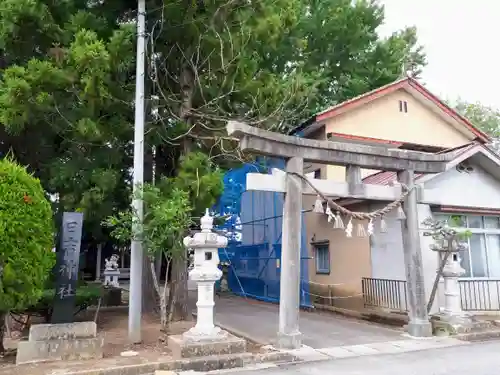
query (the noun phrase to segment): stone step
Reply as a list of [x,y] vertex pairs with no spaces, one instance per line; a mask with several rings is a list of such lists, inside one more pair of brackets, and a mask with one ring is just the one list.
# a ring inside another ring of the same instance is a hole
[[103,338],[79,338],[70,340],[64,339],[60,339],[41,341],[22,341],[18,343],[16,362],[17,365],[21,364],[53,361],[76,360],[103,358]]
[[464,341],[481,341],[499,339],[500,337],[500,329],[496,328],[497,329],[489,329],[477,330],[470,332],[457,335],[457,338]]

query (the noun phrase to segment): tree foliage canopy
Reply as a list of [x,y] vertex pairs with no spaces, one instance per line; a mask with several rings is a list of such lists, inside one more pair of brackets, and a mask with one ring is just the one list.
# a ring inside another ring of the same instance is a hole
[[132,224],[138,221],[137,213],[127,210],[107,218],[104,224],[112,229],[111,235],[121,242],[128,243],[133,238],[140,238],[151,257],[159,253],[164,253],[167,258],[183,258],[186,251],[182,242],[183,237],[187,234],[187,229],[193,224],[192,217],[200,214],[206,208],[213,206],[223,190],[222,171],[212,164],[205,154],[198,152],[192,152],[182,157],[178,173],[175,177],[163,177],[156,185],[145,184],[139,193],[145,203],[145,210],[142,228],[136,233]]
[[[153,160],[157,178],[177,176],[185,147],[206,153],[212,161],[224,168],[231,166],[230,160],[241,160],[231,139],[225,138],[225,122],[232,117],[266,128],[284,131],[316,111],[390,82],[401,76],[403,67],[417,76],[426,59],[417,43],[416,30],[412,28],[397,31],[389,38],[380,38],[376,31],[384,19],[383,7],[375,0],[263,0],[257,1],[225,0],[147,0],[147,68],[146,180],[151,180]],[[59,197],[58,209],[81,210],[85,213],[85,227],[96,239],[103,236],[101,225],[103,219],[127,208],[130,193],[135,63],[135,24],[137,0],[122,0],[0,0],[0,153],[13,152],[20,163],[29,167],[47,191]],[[201,186],[202,192],[213,187]]]
[[500,138],[500,110],[495,108],[483,105],[480,103],[470,103],[459,99],[455,106],[455,107],[458,112],[468,119],[477,127],[490,136],[497,139]]

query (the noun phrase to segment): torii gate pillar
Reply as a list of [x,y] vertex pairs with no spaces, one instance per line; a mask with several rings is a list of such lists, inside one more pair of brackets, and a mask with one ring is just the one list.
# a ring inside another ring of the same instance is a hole
[[[347,197],[371,200],[390,201],[400,198],[401,188],[363,184],[360,180],[360,168],[375,169],[398,172],[401,181],[411,188],[413,173],[439,173],[444,171],[446,163],[452,159],[452,154],[441,154],[435,155],[412,151],[397,150],[371,146],[306,139],[279,134],[252,127],[241,123],[230,121],[227,126],[228,134],[240,140],[240,150],[252,153],[283,158],[287,160],[286,173],[273,175],[251,174],[247,176],[247,189],[280,192],[285,193],[282,239],[279,328],[277,346],[282,349],[296,349],[301,347],[301,334],[299,330],[300,295],[300,266],[302,194],[317,194],[303,183],[302,179],[292,173],[302,175],[304,162],[347,166],[350,176],[345,184],[327,180],[307,179],[325,194],[332,197]],[[408,332],[413,336],[428,336],[430,324],[427,313],[423,281],[422,263],[418,239],[417,195],[412,190],[403,203],[407,218],[403,227],[405,261],[410,307]]]
[[[293,349],[301,347],[301,334],[299,330],[300,296],[300,272],[301,252],[302,194],[302,182],[299,177],[288,174],[286,178],[283,219],[283,235],[282,239],[280,293],[279,326],[277,347],[283,349]],[[299,157],[294,157],[287,160],[286,167],[287,172],[303,174],[303,159]]]

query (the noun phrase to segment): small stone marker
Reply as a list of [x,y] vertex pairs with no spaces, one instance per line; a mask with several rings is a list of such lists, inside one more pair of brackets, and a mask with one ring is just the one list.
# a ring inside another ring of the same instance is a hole
[[47,324],[34,325],[30,327],[29,340],[19,342],[18,347],[16,361],[17,365],[29,363],[69,360],[96,359],[103,357],[103,338],[98,338],[96,324],[93,322],[79,322],[75,323]]
[[73,322],[74,309],[79,268],[79,261],[83,221],[83,214],[76,212],[63,212],[62,223],[60,235],[60,247],[57,253],[57,258],[55,270],[57,279],[53,312],[51,319],[51,323],[68,323]]

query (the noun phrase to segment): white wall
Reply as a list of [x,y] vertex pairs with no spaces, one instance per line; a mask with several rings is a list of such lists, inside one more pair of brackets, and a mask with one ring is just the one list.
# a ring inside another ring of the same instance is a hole
[[[396,213],[392,212],[386,219],[388,229],[387,233],[380,233],[378,224],[374,234],[371,238],[371,257],[372,277],[379,279],[406,280],[406,275],[401,228],[401,222],[395,217]],[[438,265],[438,255],[429,248],[433,240],[428,237],[423,235],[427,228],[422,225],[423,221],[432,215],[429,205],[418,204],[418,211],[420,241],[426,300],[429,300],[430,295],[435,278]],[[433,307],[432,312],[437,311],[438,307],[438,303],[436,302]],[[377,205],[371,207],[371,211],[380,207]],[[435,301],[439,300],[437,295]]]
[[[374,234],[370,239],[371,251],[371,264],[372,278],[390,279],[397,280],[406,280],[404,264],[404,259],[402,238],[401,229],[401,221],[397,220],[395,212],[392,212],[384,218],[387,226],[387,233],[380,233],[380,223],[377,219],[375,223]],[[370,206],[371,211],[382,208],[385,204],[375,204]]]
[[430,200],[445,206],[476,207],[500,209],[500,182],[489,174],[479,166],[472,164],[474,169],[471,173],[459,172],[455,167],[449,170],[424,183],[425,191],[423,195],[424,200]]

